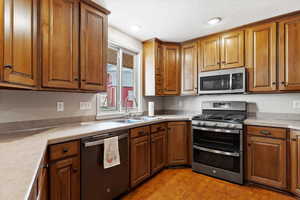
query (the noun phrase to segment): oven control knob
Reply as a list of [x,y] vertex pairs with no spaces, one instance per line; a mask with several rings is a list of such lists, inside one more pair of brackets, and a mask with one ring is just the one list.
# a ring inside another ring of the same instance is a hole
[[203,122],[199,122],[198,125],[200,126],[204,126],[206,124]]

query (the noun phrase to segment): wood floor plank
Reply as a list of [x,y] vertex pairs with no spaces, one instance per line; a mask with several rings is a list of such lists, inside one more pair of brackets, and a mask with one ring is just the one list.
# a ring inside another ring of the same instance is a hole
[[167,169],[157,175],[122,198],[122,200],[293,200],[296,198],[279,193],[252,186],[242,186],[224,181],[200,174],[194,172],[190,169]]

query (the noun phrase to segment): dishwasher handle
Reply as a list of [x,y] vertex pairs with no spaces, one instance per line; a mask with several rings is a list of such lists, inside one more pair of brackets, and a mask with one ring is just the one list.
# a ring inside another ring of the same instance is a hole
[[[99,140],[87,142],[83,142],[84,147],[89,147],[98,145],[103,144],[104,144],[104,139]],[[118,140],[125,139],[123,138],[128,138],[128,134],[126,133],[127,134],[120,135],[118,136]],[[109,136],[108,138],[110,138]]]

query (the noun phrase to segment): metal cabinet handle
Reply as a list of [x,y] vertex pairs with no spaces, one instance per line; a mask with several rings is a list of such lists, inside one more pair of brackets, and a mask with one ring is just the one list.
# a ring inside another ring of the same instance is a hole
[[69,150],[67,148],[63,148],[62,152],[65,153],[67,153]]
[[74,78],[74,81],[79,81],[79,78]]
[[272,85],[276,85],[276,82],[272,82]]
[[13,69],[13,66],[11,65],[4,65],[4,68],[7,69]]
[[265,130],[261,130],[260,133],[264,135],[271,135],[271,133],[269,131]]

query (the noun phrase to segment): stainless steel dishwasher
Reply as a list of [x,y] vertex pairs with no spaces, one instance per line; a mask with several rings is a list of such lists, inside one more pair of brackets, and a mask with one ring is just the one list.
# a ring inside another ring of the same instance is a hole
[[[88,137],[81,140],[81,200],[111,200],[128,191],[129,187],[129,149],[128,130],[124,131],[115,132]],[[115,166],[110,168],[104,169],[103,165],[104,149],[104,139],[108,138],[118,136],[119,138],[120,165]]]

